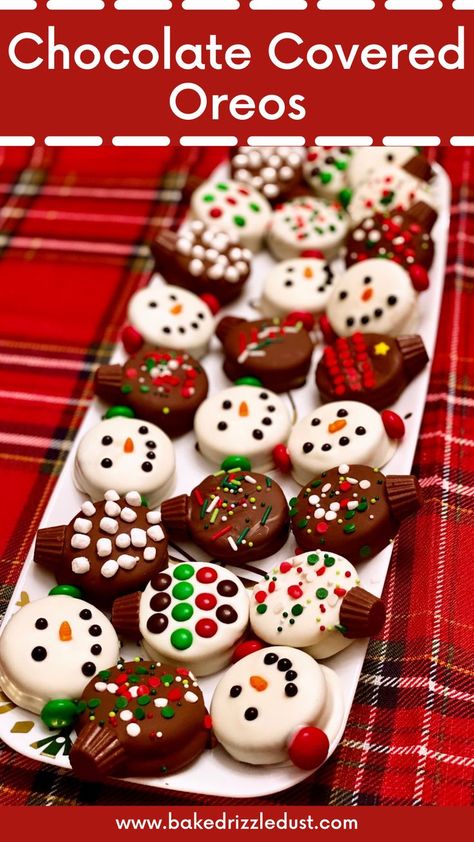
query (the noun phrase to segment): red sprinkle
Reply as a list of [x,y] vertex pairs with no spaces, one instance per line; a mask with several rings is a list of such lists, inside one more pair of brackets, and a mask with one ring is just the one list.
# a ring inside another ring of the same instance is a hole
[[203,721],[203,725],[206,730],[211,730],[212,726],[212,720],[211,716],[207,714],[204,718]]
[[280,572],[283,573],[289,572],[292,568],[292,564],[286,561],[285,561],[280,564]]
[[289,596],[293,599],[299,599],[302,597],[303,593],[302,589],[298,585],[294,585],[289,587],[287,591]]
[[263,591],[257,591],[255,595],[255,599],[259,604],[264,602],[267,598],[267,594]]
[[177,688],[172,688],[168,693],[168,701],[178,701],[182,696],[183,695],[181,689]]
[[347,591],[344,589],[339,587],[335,587],[334,590],[334,594],[339,597],[342,597],[346,595]]

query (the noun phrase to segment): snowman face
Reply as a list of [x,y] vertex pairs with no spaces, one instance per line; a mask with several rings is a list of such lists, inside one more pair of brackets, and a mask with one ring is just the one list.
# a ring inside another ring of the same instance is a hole
[[411,332],[416,325],[417,314],[416,303],[416,294],[408,274],[401,266],[392,261],[375,258],[355,264],[336,280],[327,307],[327,316],[335,332],[340,336],[348,336],[357,331],[370,332],[381,332],[393,336]]
[[8,623],[0,639],[0,683],[7,694],[18,704],[39,714],[46,701],[56,699],[78,699],[88,681],[101,670],[108,668],[117,661],[119,650],[119,641],[111,624],[104,614],[85,601],[64,595],[54,595],[29,603],[15,614]]
[[284,403],[277,395],[265,388],[241,385],[228,388],[204,401],[199,408],[195,417],[195,432],[200,452],[216,465],[220,465],[227,456],[235,454],[246,456],[250,459],[253,470],[267,470],[273,463],[271,452],[276,445],[286,441],[290,431],[291,423],[289,413]]
[[333,280],[333,273],[328,263],[321,259],[304,257],[282,261],[272,269],[267,277],[263,291],[263,305],[265,312],[271,315],[284,315],[290,312],[299,310],[317,314],[322,313],[325,309],[332,290]]
[[411,159],[418,154],[415,147],[375,147],[357,148],[353,150],[353,156],[349,168],[349,181],[352,186],[356,186],[378,169],[386,165],[391,165],[402,167]]
[[215,691],[211,706],[211,714],[216,737],[233,756],[242,761],[256,764],[281,762],[288,758],[287,745],[296,728],[311,724],[316,725],[325,705],[327,691],[324,673],[319,665],[307,654],[294,648],[274,646],[248,655],[229,669],[219,683]]
[[191,292],[172,285],[165,286],[155,280],[147,287],[134,294],[129,302],[128,317],[132,325],[146,341],[156,346],[174,349],[185,349],[195,356],[199,356],[204,353],[214,329],[214,318],[207,304]]
[[79,489],[90,495],[93,500],[100,499],[107,490],[113,488],[123,497],[131,487],[147,498],[149,505],[155,505],[165,497],[174,478],[175,461],[173,446],[167,435],[157,427],[149,422],[119,416],[103,420],[89,431],[80,442],[75,461],[75,481]]
[[344,464],[360,464],[375,467],[382,467],[393,454],[396,445],[387,435],[380,414],[370,406],[354,401],[329,403],[317,409],[294,426],[288,442],[288,446],[293,467],[293,476],[302,485],[309,482],[322,471]]

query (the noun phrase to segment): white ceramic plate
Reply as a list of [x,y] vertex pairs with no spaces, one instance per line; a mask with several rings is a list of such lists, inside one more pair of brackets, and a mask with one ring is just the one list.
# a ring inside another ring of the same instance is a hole
[[[312,774],[289,765],[255,767],[235,761],[219,747],[205,753],[190,767],[169,777],[132,780],[149,787],[225,797],[257,797],[287,789]],[[69,736],[51,734],[37,716],[14,706],[0,694],[0,737],[12,748],[28,757],[65,768],[70,768],[67,755],[69,746]],[[419,329],[431,359],[434,352],[445,273],[450,207],[450,182],[444,170],[435,165],[434,191],[440,212],[433,234],[436,245],[436,256],[430,275],[431,287],[418,298],[421,317]],[[388,473],[409,473],[412,465],[425,403],[430,371],[428,366],[408,387],[393,407],[406,421],[406,434],[394,456],[384,470]],[[41,527],[68,523],[85,498],[75,488],[72,481],[75,450],[82,435],[100,419],[106,407],[96,400],[89,409],[42,519]],[[357,641],[347,649],[325,662],[338,673],[343,688],[345,717],[341,730],[329,748],[332,754],[341,738],[350,711],[366,652],[367,641]],[[176,441],[177,469],[177,493],[188,492],[214,469],[195,450],[194,434],[190,433]],[[34,564],[31,548],[7,610],[5,620],[27,599],[33,600],[45,595],[55,583],[50,575]],[[253,271],[243,299],[221,311],[258,319],[255,308],[265,275],[274,262],[266,252],[255,257]],[[393,548],[389,547],[372,560],[360,565],[361,584],[377,595],[381,595]],[[291,394],[298,417],[302,417],[320,403],[314,381],[314,369],[321,351],[317,348],[306,386]],[[218,341],[214,339],[214,344],[204,361],[213,393],[230,384],[222,371],[222,355]],[[291,536],[286,546],[270,561],[255,562],[257,567],[264,569],[293,554],[295,542]],[[273,472],[290,499],[300,490],[294,481]],[[218,674],[199,681],[208,703],[219,678]],[[196,560],[206,560],[206,555],[190,545],[182,545]],[[128,645],[122,650],[125,657],[141,654],[139,648]],[[117,349],[113,362],[123,362],[123,352]],[[244,571],[233,569],[238,574]]]

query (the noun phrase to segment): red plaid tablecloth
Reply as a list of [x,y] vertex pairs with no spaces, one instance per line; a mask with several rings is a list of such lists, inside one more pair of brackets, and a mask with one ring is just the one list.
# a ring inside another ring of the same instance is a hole
[[[208,174],[222,157],[221,150],[49,150],[0,150],[0,383],[1,421],[0,616],[4,611],[44,509],[91,398],[91,377],[95,365],[108,360],[125,314],[127,299],[151,268],[146,245],[164,221],[181,217],[185,207],[181,191],[189,173]],[[346,732],[336,754],[316,776],[284,793],[246,803],[334,805],[468,805],[471,800],[473,772],[472,681],[473,672],[472,549],[474,534],[474,340],[474,149],[445,149],[437,155],[454,180],[448,268],[438,342],[415,467],[425,492],[426,503],[420,515],[402,527],[385,589],[390,618],[381,636],[371,642]],[[69,774],[16,755],[0,742],[0,805],[128,804],[133,805],[224,803],[223,799],[202,799],[119,785],[92,786],[78,782]]]

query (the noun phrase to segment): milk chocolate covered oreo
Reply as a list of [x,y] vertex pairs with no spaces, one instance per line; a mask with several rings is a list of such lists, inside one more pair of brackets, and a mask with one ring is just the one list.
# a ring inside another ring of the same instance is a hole
[[302,184],[302,167],[305,156],[305,149],[297,147],[237,147],[236,151],[231,156],[231,172],[233,180],[249,185],[258,190],[272,203],[288,197]]
[[434,256],[434,244],[430,234],[437,218],[437,212],[425,202],[418,202],[404,213],[397,210],[387,214],[379,213],[365,218],[350,232],[346,241],[346,263],[348,267],[357,262],[372,258],[378,257],[395,261],[407,269],[416,264],[427,269],[431,267]]

